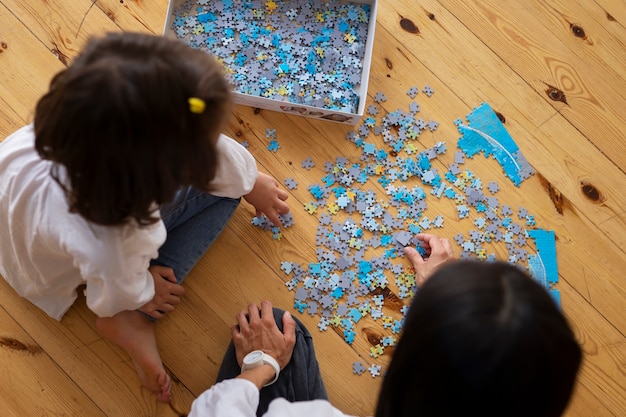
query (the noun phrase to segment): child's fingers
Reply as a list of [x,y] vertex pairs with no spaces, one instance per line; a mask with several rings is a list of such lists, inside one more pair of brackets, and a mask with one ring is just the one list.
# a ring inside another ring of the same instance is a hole
[[166,268],[169,270],[167,271],[166,271],[165,275],[161,275],[169,281],[174,283],[178,282],[177,281],[174,271],[170,268]]
[[264,213],[269,220],[270,220],[272,224],[279,227],[282,225],[282,220],[281,222],[279,215],[278,217],[278,212],[275,212],[274,211],[270,212]]
[[176,305],[180,304],[181,300],[181,299],[179,296],[172,294],[171,293],[167,299],[167,302],[172,305]]
[[167,302],[165,303],[160,304],[157,311],[158,311],[163,314],[171,313],[175,309],[173,305]]
[[280,187],[277,191],[277,195],[280,200],[285,201],[289,196],[288,192],[281,188]]
[[289,212],[290,210],[290,208],[288,204],[282,201],[278,203],[277,203],[275,208],[278,214],[285,214]]
[[177,297],[181,296],[185,294],[185,290],[183,286],[179,284],[175,283],[168,283],[170,284],[166,284],[166,292],[172,295]]
[[238,323],[231,325],[231,336],[234,342],[234,340],[239,336],[240,332],[240,327]]
[[149,270],[153,275],[156,274],[167,280],[171,282],[177,282],[173,269],[165,266],[157,265],[153,265],[149,267]]

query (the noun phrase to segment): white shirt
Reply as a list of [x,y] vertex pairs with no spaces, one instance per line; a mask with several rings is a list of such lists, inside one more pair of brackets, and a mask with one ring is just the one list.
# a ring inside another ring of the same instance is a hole
[[[193,402],[188,417],[255,417],[260,395],[257,387],[250,381],[240,378],[235,378],[222,381],[204,392]],[[268,417],[350,417],[331,405],[328,401],[322,400],[304,401],[291,403],[282,398],[277,398],[271,402],[267,411],[263,416]]]
[[[158,256],[158,249],[166,240],[166,231],[162,221],[141,228],[134,223],[113,227],[93,224],[75,213],[71,213],[63,190],[50,175],[51,162],[40,158],[34,147],[34,132],[32,124],[18,130],[0,143],[0,274],[15,290],[54,318],[60,320],[76,299],[78,286],[86,284],[85,294],[88,307],[100,317],[110,317],[121,311],[137,309],[152,299],[155,291],[152,277],[148,270],[150,260]],[[212,183],[213,194],[224,197],[239,198],[252,190],[258,174],[255,160],[246,149],[230,138],[221,135],[217,143],[219,163],[215,179]]]

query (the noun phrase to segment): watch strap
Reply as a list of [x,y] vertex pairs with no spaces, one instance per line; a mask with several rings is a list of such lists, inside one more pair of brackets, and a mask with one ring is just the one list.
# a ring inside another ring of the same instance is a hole
[[[244,363],[241,369],[243,373],[243,371],[256,368],[264,364],[270,365],[275,371],[275,375],[274,379],[270,382],[263,386],[268,386],[276,382],[279,376],[280,372],[280,367],[277,361],[271,356],[259,350],[258,353],[262,353],[262,357],[261,361],[253,365],[249,364]],[[253,352],[257,353],[257,351]]]

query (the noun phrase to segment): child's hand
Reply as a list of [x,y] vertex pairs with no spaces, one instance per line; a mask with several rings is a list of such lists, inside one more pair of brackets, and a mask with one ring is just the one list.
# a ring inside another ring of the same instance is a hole
[[279,187],[279,183],[275,179],[268,175],[260,172],[252,191],[248,194],[243,196],[247,202],[253,205],[256,210],[256,216],[263,214],[276,226],[281,226],[281,221],[278,215],[289,213],[289,207],[285,201],[288,197],[288,193]]
[[413,265],[415,272],[416,284],[420,288],[426,280],[444,263],[454,258],[454,255],[449,240],[445,238],[440,238],[434,235],[428,234],[418,234],[417,237],[421,242],[421,247],[425,250],[426,254],[423,258],[418,251],[411,247],[405,247],[404,252]]
[[152,300],[140,308],[141,311],[156,319],[163,317],[174,310],[174,306],[180,303],[180,297],[184,294],[185,290],[182,286],[176,283],[176,278],[172,269],[164,266],[152,265],[148,269],[154,279],[155,289],[155,294]]

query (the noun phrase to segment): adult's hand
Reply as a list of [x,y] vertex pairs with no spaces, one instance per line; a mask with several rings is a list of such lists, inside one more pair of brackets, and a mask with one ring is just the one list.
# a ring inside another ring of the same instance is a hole
[[415,270],[416,282],[417,286],[421,287],[424,283],[440,266],[455,257],[454,256],[449,239],[439,237],[431,234],[418,234],[417,237],[425,253],[423,257],[415,248],[409,247],[405,247],[404,252],[407,257],[411,262]]
[[266,300],[261,303],[261,308],[255,304],[248,304],[248,311],[242,310],[237,314],[237,324],[233,325],[231,330],[238,363],[242,365],[244,356],[254,350],[261,350],[274,358],[282,369],[290,362],[296,340],[295,330],[296,324],[290,313],[286,311],[283,316],[283,332],[278,327],[274,318],[272,304]]

